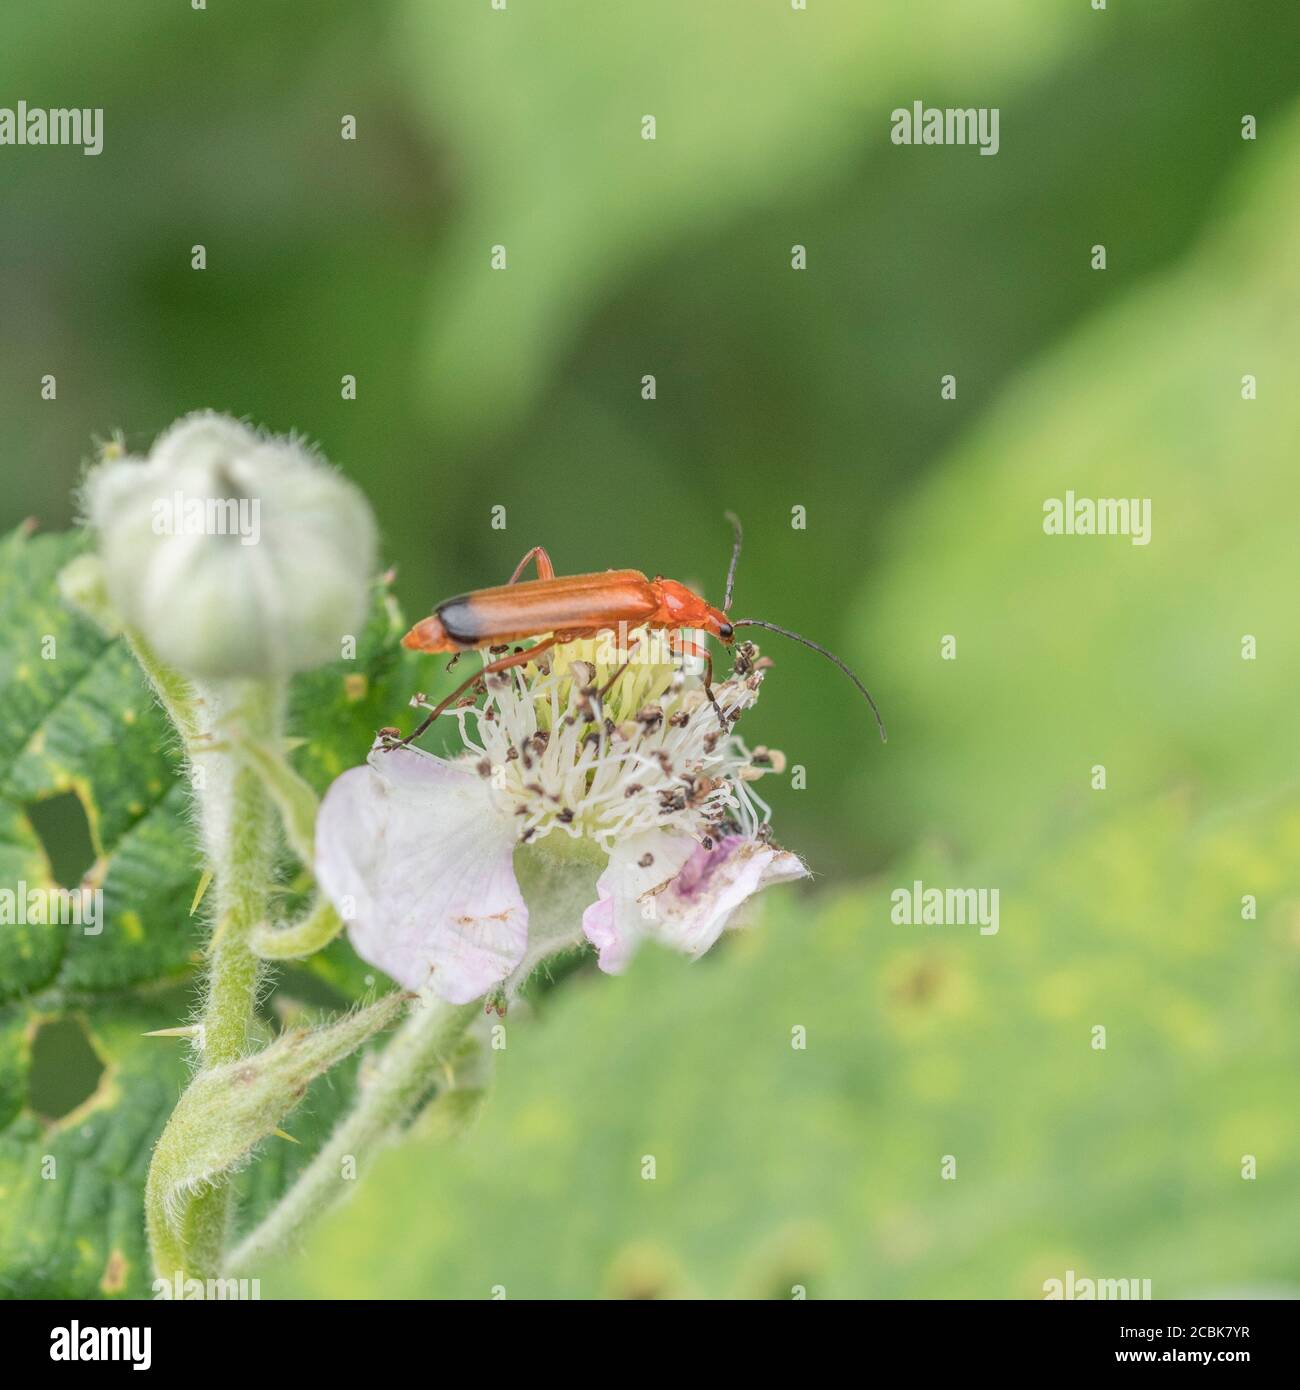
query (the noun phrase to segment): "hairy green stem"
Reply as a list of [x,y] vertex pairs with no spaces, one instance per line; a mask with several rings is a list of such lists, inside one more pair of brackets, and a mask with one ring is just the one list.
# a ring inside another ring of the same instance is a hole
[[427,1094],[440,1066],[454,1054],[468,1026],[482,1012],[482,1001],[457,1006],[427,999],[414,1007],[411,1015],[380,1055],[374,1075],[367,1079],[355,1105],[297,1181],[260,1225],[237,1246],[225,1265],[227,1274],[255,1267],[297,1238],[309,1222],[337,1203],[347,1193],[363,1162],[368,1164],[383,1144],[410,1118]]
[[[274,858],[276,825],[274,809],[257,772],[221,746],[203,747],[190,748],[205,850],[214,874],[214,929],[208,952],[207,994],[201,1020],[201,1074],[238,1059],[247,1050],[261,966],[250,942],[253,931],[266,917]],[[213,1278],[220,1268],[228,1230],[231,1193],[229,1179],[223,1176],[184,1200],[179,1211],[167,1209],[156,1180],[146,1185],[146,1216],[157,1275],[171,1279],[178,1270],[186,1277]],[[240,720],[255,737],[279,738],[283,690],[270,684],[244,683],[202,688],[198,693],[199,718],[206,726],[197,736],[212,735],[225,721]],[[187,728],[177,725],[189,744]]]
[[[266,916],[274,855],[276,828],[274,811],[258,773],[223,751],[200,754],[201,764],[210,764],[202,797],[204,838],[215,873],[216,907],[214,932],[210,945],[208,992],[203,1019],[203,1067],[207,1069],[236,1059],[246,1048],[260,966],[248,938]],[[278,728],[280,717],[280,692],[253,686],[243,690],[232,708],[227,691],[208,698],[216,718],[240,718],[256,726]]]

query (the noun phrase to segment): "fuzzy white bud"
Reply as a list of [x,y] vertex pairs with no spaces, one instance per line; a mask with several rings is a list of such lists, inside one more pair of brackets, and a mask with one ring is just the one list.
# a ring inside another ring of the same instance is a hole
[[376,529],[371,509],[360,491],[299,440],[265,435],[227,416],[203,411],[180,419],[157,439],[147,459],[108,456],[88,475],[85,491],[86,518],[97,533],[108,592],[123,622],[141,635],[164,662],[200,679],[283,677],[337,657],[343,636],[356,632],[364,616],[375,563]]

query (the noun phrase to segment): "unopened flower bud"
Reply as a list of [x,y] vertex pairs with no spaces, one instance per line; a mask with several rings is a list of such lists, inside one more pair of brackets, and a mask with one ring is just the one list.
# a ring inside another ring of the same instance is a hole
[[161,659],[189,675],[205,679],[285,676],[338,657],[342,637],[357,630],[363,618],[375,563],[376,527],[368,504],[358,489],[298,440],[268,436],[226,416],[204,411],[181,419],[157,439],[147,460],[108,456],[88,475],[85,497],[89,523],[97,533],[108,592],[124,624],[139,633]]

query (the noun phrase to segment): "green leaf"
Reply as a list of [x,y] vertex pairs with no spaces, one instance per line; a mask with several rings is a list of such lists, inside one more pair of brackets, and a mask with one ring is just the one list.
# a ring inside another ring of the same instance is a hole
[[[70,1012],[11,1005],[0,1012],[0,1296],[11,1298],[66,1298],[139,1296],[147,1291],[150,1274],[142,1217],[142,1195],[152,1144],[188,1076],[183,1043],[140,1036],[160,1019],[180,1016],[187,1006],[186,992],[173,992]],[[92,1095],[72,1112],[51,1120],[29,1104],[33,1041],[37,1028],[67,1016],[79,1018],[104,1070]]]
[[[1300,649],[1294,638],[1295,517],[1300,508],[1294,441],[1300,434],[1300,394],[1288,388],[1300,350],[1300,298],[1300,209],[1295,178],[1300,122],[1295,116],[1272,130],[1272,159],[1250,162],[1203,243],[1178,271],[1145,285],[1125,303],[1098,317],[1016,383],[942,470],[892,521],[889,563],[858,606],[862,653],[870,651],[874,686],[892,711],[890,756],[863,760],[857,797],[874,837],[896,845],[928,830],[941,804],[946,833],[970,845],[1031,843],[1092,815],[1097,796],[1125,801],[1180,784],[1232,800],[1276,783],[1279,749],[1292,744]],[[1069,492],[1084,498],[1150,498],[1151,540],[1142,546],[1123,536],[1044,535],[1044,501]],[[1089,774],[1096,763],[1107,768],[1109,790],[1093,792]],[[1250,633],[1258,642],[1258,659],[1242,660],[1242,638]],[[957,659],[939,658],[945,633],[957,637]],[[1258,400],[1242,399],[1245,374],[1258,377]]]
[[[179,743],[126,647],[63,601],[58,580],[66,566],[85,552],[77,534],[41,535],[24,528],[0,540],[0,889],[57,887],[27,808],[70,791],[84,809],[94,857],[85,882],[103,889],[102,932],[0,919],[0,1273],[0,1290],[15,1296],[139,1296],[149,1285],[143,1242],[142,1189],[151,1146],[188,1078],[186,1042],[139,1035],[189,1022],[196,994],[207,916],[189,911],[201,873]],[[295,768],[320,793],[337,773],[364,760],[376,727],[398,718],[416,684],[411,666],[395,640],[402,625],[384,582],[352,654],[298,679],[290,691]],[[285,974],[266,1004],[266,1021],[301,1027],[374,992],[374,976],[340,939],[319,956]],[[71,1115],[43,1113],[31,1050],[40,1028],[76,1019],[105,1067],[99,1090]],[[316,1087],[295,1123],[294,1154],[254,1166],[239,1178],[251,1221],[311,1155],[350,1095],[355,1068],[346,1066]],[[286,915],[305,896],[286,864]],[[40,1175],[44,1156],[53,1156],[55,1177]]]

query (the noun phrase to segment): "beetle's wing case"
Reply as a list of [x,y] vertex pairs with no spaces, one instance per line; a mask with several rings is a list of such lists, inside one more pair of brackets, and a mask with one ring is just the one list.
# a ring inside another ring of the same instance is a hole
[[652,584],[636,570],[613,570],[598,573],[522,582],[485,589],[448,599],[435,610],[449,637],[465,647],[508,641],[548,632],[585,630],[645,622],[660,609]]

